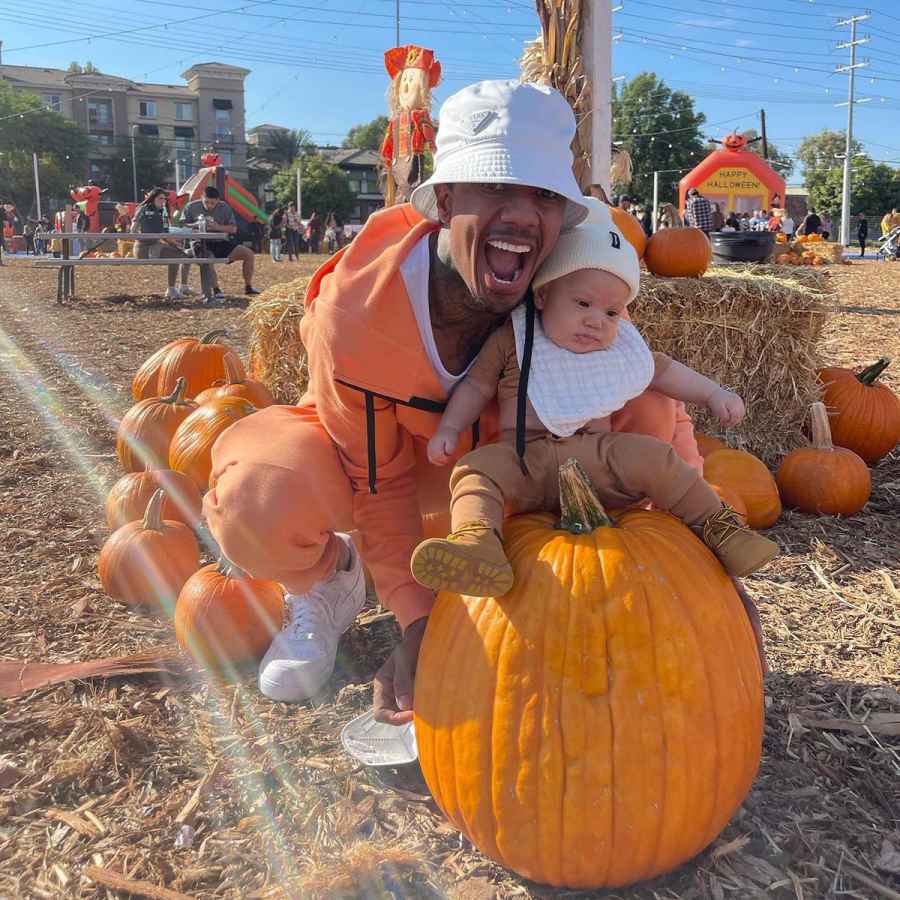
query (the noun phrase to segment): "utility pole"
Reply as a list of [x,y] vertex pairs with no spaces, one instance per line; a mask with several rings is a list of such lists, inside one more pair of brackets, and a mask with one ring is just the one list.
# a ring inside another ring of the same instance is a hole
[[296,197],[297,213],[298,217],[302,217],[302,155],[298,161],[296,177]]
[[133,124],[131,127],[131,141],[132,163],[133,185],[134,202],[139,203],[138,193],[136,167],[135,144],[135,131],[138,126]]
[[765,110],[761,108],[760,113],[761,134],[763,155],[764,160],[768,160],[768,150],[766,126]]
[[659,171],[653,171],[653,188],[652,211],[652,233],[656,233],[658,229],[659,192]]
[[[848,109],[843,175],[842,204],[841,239],[844,246],[848,246],[850,242],[851,179],[853,112],[855,103],[864,101],[855,99],[855,70],[868,65],[868,59],[857,62],[856,47],[869,41],[869,36],[857,39],[857,23],[870,18],[870,13],[865,14],[838,21],[837,27],[851,26],[850,41],[837,43],[837,49],[849,48],[851,53],[849,65],[836,67],[836,73],[848,72],[849,76],[848,100],[846,104]],[[846,105],[840,102],[837,106]]]
[[395,46],[400,46],[400,0],[395,0],[395,29],[396,33],[395,38],[396,41]]
[[37,153],[33,152],[33,167],[36,198],[37,214],[39,221],[42,217],[41,199],[39,178],[38,159]]
[[583,39],[582,56],[585,73],[591,89],[590,132],[590,184],[601,188],[605,197],[609,198],[611,190],[610,178],[612,119],[611,87],[612,83],[612,10],[610,0],[591,0],[585,6],[587,16],[583,28]]

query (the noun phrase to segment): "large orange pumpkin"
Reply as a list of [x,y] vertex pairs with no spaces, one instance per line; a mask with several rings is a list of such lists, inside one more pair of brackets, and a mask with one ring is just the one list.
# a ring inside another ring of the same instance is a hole
[[700,229],[684,226],[673,207],[669,206],[668,216],[674,227],[660,229],[648,240],[644,256],[647,267],[654,275],[666,277],[699,277],[706,271],[710,264],[712,257],[711,245],[706,235]]
[[883,357],[858,373],[842,367],[829,367],[819,371],[819,378],[823,386],[823,400],[830,413],[832,439],[835,444],[853,451],[869,464],[874,464],[892,450],[900,440],[900,400],[891,389],[877,380],[890,363],[891,359]]
[[214,385],[200,392],[195,398],[195,402],[200,405],[209,401],[223,397],[241,397],[247,400],[259,409],[273,405],[275,400],[268,388],[261,382],[249,378],[235,367],[231,358],[227,355],[223,360],[226,373],[225,378],[216,381]]
[[224,330],[215,330],[204,335],[200,338],[181,338],[171,342],[150,356],[140,368],[133,379],[132,392],[135,399],[143,399],[168,393],[172,390],[179,377],[184,377],[186,382],[185,396],[191,398],[225,376],[224,357],[228,357],[242,377],[245,373],[239,355],[229,346],[219,342],[220,338],[228,333]]
[[721,449],[728,449],[728,444],[723,440],[717,437],[698,432],[696,432],[695,437],[700,455],[705,458],[711,453]]
[[566,486],[571,463],[562,468],[563,528],[548,513],[515,517],[505,522],[505,545],[517,582],[503,598],[474,598],[441,592],[429,620],[418,662],[415,697],[415,727],[422,771],[439,808],[483,853],[528,878],[558,886],[589,889],[630,884],[673,869],[711,844],[743,801],[759,766],[763,723],[762,673],[754,637],[735,587],[711,552],[677,519],[663,512],[626,511],[615,524],[603,516],[595,498],[582,503],[572,498],[586,488]]
[[105,507],[108,525],[113,530],[143,517],[150,499],[157,490],[162,489],[166,492],[161,514],[163,519],[181,522],[193,528],[199,524],[201,516],[202,497],[196,485],[184,474],[167,469],[157,469],[126,474],[115,483],[107,496]]
[[733,487],[725,487],[715,484],[709,484],[713,489],[718,494],[722,501],[738,513],[746,523],[748,516],[747,506],[742,497]]
[[742,498],[747,509],[747,521],[751,528],[769,528],[781,516],[782,507],[776,483],[771,473],[762,461],[748,452],[734,449],[726,449],[713,452],[704,459],[704,477],[708,482],[734,491]]
[[117,430],[116,453],[125,472],[135,472],[157,468],[167,468],[169,445],[180,424],[197,408],[196,403],[185,399],[185,380],[180,378],[171,393],[165,396],[155,397],[140,401],[129,409],[123,417]]
[[795,449],[784,458],[776,476],[778,487],[785,504],[805,512],[829,515],[850,516],[860,511],[868,501],[871,491],[871,479],[869,470],[864,461],[851,450],[834,446],[832,442],[827,411],[824,403],[814,403],[811,409],[812,447]]
[[205,566],[189,578],[178,597],[174,623],[177,642],[200,663],[219,673],[229,672],[233,667],[260,660],[283,623],[283,590],[277,582],[253,578],[223,559],[217,564]]
[[188,476],[203,493],[207,490],[212,463],[211,458],[212,447],[219,435],[237,421],[257,410],[249,401],[239,397],[225,397],[208,402],[199,407],[183,421],[173,436],[169,449],[169,467]]
[[152,497],[142,520],[128,523],[113,533],[104,544],[98,560],[98,573],[104,589],[113,598],[131,605],[150,606],[171,616],[180,591],[187,580],[199,568],[199,547],[191,529],[179,522],[162,520],[161,513],[165,492],[159,489]]
[[641,224],[635,216],[618,207],[613,206],[609,208],[612,219],[625,238],[635,249],[639,259],[643,258],[647,243],[647,237]]

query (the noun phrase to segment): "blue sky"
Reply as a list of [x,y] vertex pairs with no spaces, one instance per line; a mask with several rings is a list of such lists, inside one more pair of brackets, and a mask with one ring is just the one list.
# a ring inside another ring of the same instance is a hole
[[[102,70],[139,80],[178,83],[180,73],[192,64],[216,59],[252,69],[247,84],[248,125],[270,122],[310,130],[318,143],[339,143],[349,127],[384,112],[387,77],[382,64],[383,51],[394,43],[394,0],[77,0],[2,0],[0,24],[4,63],[64,67],[72,60],[90,60]],[[614,30],[622,35],[614,49],[614,74],[629,77],[647,69],[695,97],[696,107],[708,115],[707,135],[722,137],[729,129],[757,126],[759,108],[766,108],[769,137],[790,152],[804,136],[823,127],[844,128],[847,109],[832,105],[846,98],[847,77],[832,70],[847,61],[848,51],[834,48],[850,31],[834,27],[837,18],[861,11],[853,6],[817,0],[760,0],[752,10],[748,4],[718,0],[623,0],[623,8],[614,14]],[[465,84],[482,78],[515,77],[523,42],[536,34],[537,20],[529,0],[400,0],[401,42],[433,47],[442,63],[446,79],[436,92],[436,104]],[[873,0],[871,19],[858,27],[872,41],[858,52],[872,61],[858,76],[858,96],[872,99],[857,107],[855,131],[872,157],[900,167],[900,9],[894,0]],[[647,131],[652,130],[652,111],[648,111]]]

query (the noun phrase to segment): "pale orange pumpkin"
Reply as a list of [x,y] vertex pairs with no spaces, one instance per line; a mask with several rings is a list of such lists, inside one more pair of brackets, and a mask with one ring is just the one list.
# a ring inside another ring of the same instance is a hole
[[609,210],[613,221],[628,242],[634,247],[639,259],[643,257],[647,243],[647,237],[641,224],[634,215],[618,207],[612,206]]
[[203,493],[207,490],[212,465],[211,454],[213,445],[219,436],[235,422],[257,410],[249,401],[239,397],[226,397],[211,401],[200,406],[183,421],[173,436],[169,449],[169,467],[188,476]]
[[771,473],[762,461],[746,451],[733,449],[713,451],[704,461],[704,477],[710,483],[736,492],[744,502],[747,509],[747,520],[750,527],[757,529],[771,527],[782,513],[782,507],[776,483]]
[[156,352],[144,362],[134,377],[131,391],[136,400],[169,393],[179,377],[184,377],[186,382],[185,397],[192,398],[201,391],[211,386],[216,380],[225,378],[224,358],[228,357],[242,377],[245,373],[239,355],[229,346],[220,342],[220,338],[228,333],[224,330],[215,330],[204,335],[200,338],[181,338],[171,342]]
[[562,528],[550,514],[519,515],[504,522],[504,545],[517,581],[503,598],[475,598],[442,592],[431,612],[418,661],[415,689],[415,727],[421,767],[436,804],[481,852],[528,879],[583,890],[625,885],[670,871],[708,846],[738,809],[752,784],[760,759],[763,728],[762,672],[753,632],[733,584],[711,552],[679,520],[662,512],[627,511],[613,524],[583,481],[580,487],[566,464],[561,472]]
[[171,616],[180,591],[187,580],[199,568],[199,546],[190,528],[179,522],[162,520],[161,513],[166,491],[160,490],[152,496],[142,520],[130,522],[115,531],[104,544],[98,560],[98,573],[105,591],[113,598],[134,606],[148,606]]
[[648,240],[644,256],[647,267],[654,275],[666,277],[699,277],[707,270],[712,259],[712,251],[710,243],[704,232],[697,228],[685,227],[673,207],[669,206],[668,216],[674,227],[665,228],[658,231]]
[[165,520],[179,521],[194,529],[200,524],[202,499],[197,487],[187,476],[169,469],[154,469],[156,470],[129,473],[123,476],[114,484],[107,496],[105,506],[107,521],[110,529],[114,530],[129,522],[143,518],[149,501],[157,490],[164,489],[165,495],[161,516]]
[[746,523],[748,516],[747,506],[742,497],[733,487],[727,486],[721,486],[713,483],[709,484],[722,500],[722,501],[738,513]]
[[900,398],[886,385],[877,380],[891,362],[890,358],[883,357],[858,373],[844,367],[828,367],[819,371],[818,376],[823,386],[823,400],[829,411],[832,440],[837,445],[852,450],[869,464],[874,464],[892,450],[900,440]]
[[242,397],[254,405],[258,410],[275,404],[274,398],[269,390],[262,382],[251,379],[237,369],[230,357],[226,356],[223,360],[226,373],[226,378],[215,381],[214,385],[202,391],[196,396],[195,401],[198,405],[223,397]]
[[178,597],[174,622],[177,641],[194,659],[217,673],[228,674],[236,667],[251,662],[259,662],[283,624],[283,590],[277,582],[252,578],[225,559],[220,559],[219,563],[206,566],[195,573],[185,584]]
[[157,468],[168,468],[169,443],[179,426],[198,406],[192,401],[185,399],[185,378],[180,378],[169,395],[142,400],[130,408],[123,417],[117,430],[116,451],[119,460],[125,472],[135,472]]
[[727,449],[728,445],[723,439],[702,433],[695,432],[695,438],[700,455],[705,458],[711,453],[721,449]]
[[805,512],[829,515],[851,516],[863,509],[871,493],[871,476],[866,463],[855,453],[849,449],[833,446],[826,407],[818,401],[811,406],[812,446],[793,450],[783,460],[776,477],[779,490],[785,504]]

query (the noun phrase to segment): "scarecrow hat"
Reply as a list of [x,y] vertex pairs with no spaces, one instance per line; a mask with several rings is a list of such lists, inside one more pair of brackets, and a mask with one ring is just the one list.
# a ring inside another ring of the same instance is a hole
[[434,57],[434,51],[414,45],[408,45],[391,48],[384,53],[385,67],[391,79],[395,78],[403,69],[416,68],[426,71],[429,75],[429,87],[433,89],[440,82],[441,74],[441,65]]

